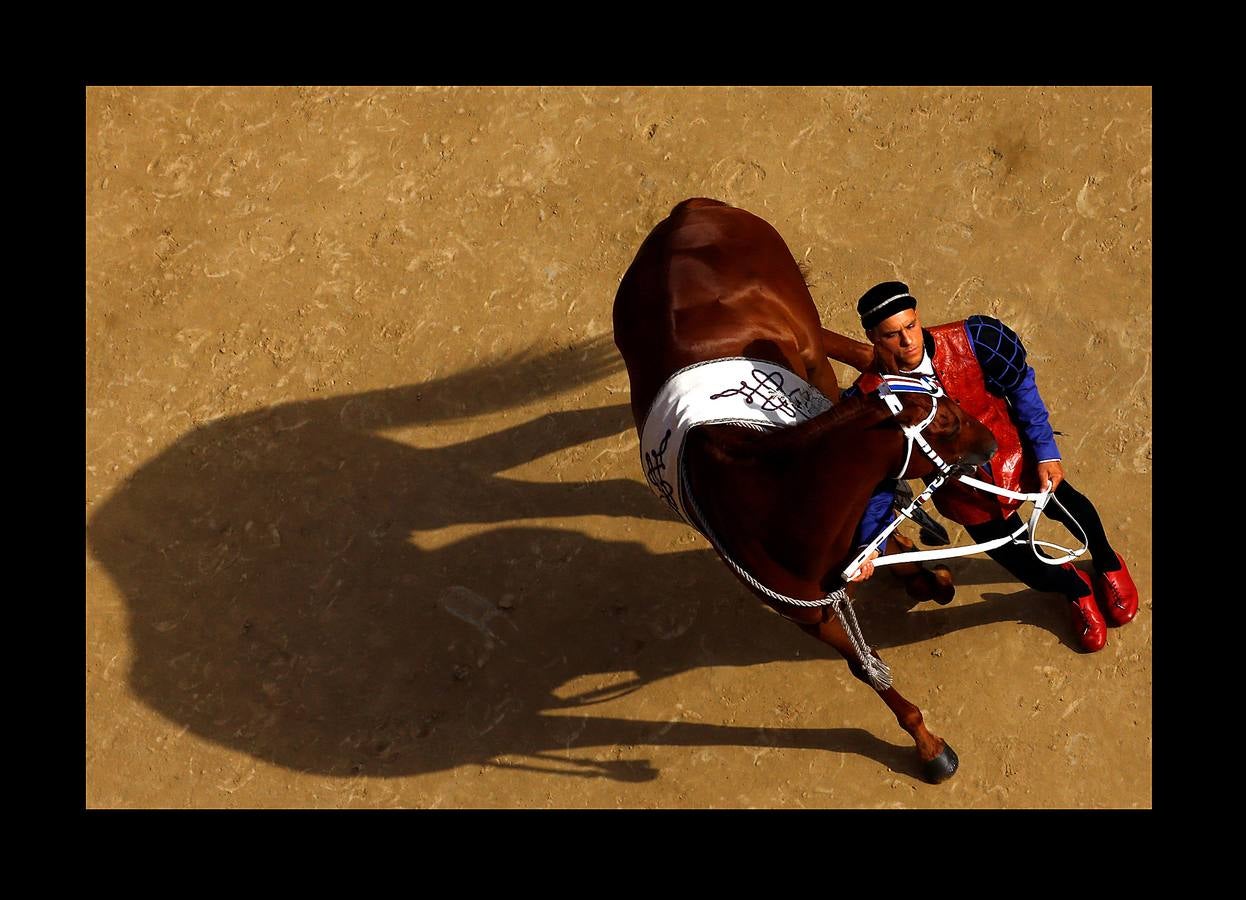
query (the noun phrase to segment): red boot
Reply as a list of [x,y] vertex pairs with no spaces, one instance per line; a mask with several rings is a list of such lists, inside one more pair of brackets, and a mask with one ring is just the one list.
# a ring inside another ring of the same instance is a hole
[[1139,602],[1139,596],[1135,585],[1122,557],[1116,553],[1121,568],[1113,572],[1097,572],[1094,582],[1094,591],[1100,605],[1116,625],[1123,625],[1131,621],[1137,613]]
[[1093,586],[1090,577],[1085,573],[1074,568],[1074,573],[1088,587],[1088,593],[1080,598],[1070,597],[1075,627],[1078,631],[1080,644],[1086,652],[1096,652],[1105,646],[1107,639],[1107,625],[1096,604]]

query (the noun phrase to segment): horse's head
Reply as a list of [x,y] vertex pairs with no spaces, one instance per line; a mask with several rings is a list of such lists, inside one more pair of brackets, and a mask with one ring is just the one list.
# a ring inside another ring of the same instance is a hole
[[[997,450],[997,443],[991,432],[944,393],[938,383],[930,379],[888,376],[879,393],[891,409],[907,438],[905,462],[899,473],[903,478],[920,478],[938,469],[953,473],[968,473],[989,460]],[[920,452],[913,452],[915,443],[920,448]]]

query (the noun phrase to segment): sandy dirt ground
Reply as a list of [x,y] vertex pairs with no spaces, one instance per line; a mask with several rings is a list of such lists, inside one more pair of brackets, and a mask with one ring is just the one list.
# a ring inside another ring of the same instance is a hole
[[[91,807],[687,807],[1150,807],[1152,802],[1151,97],[1150,88],[90,88],[86,98],[86,806]],[[961,771],[940,787],[922,782],[910,739],[841,659],[751,598],[695,532],[674,520],[644,487],[610,315],[615,289],[643,238],[676,202],[691,195],[720,198],[767,218],[806,267],[825,326],[859,337],[852,305],[869,285],[895,277],[912,285],[927,325],[984,312],[1005,319],[1027,342],[1074,484],[1096,501],[1143,594],[1141,612],[1096,655],[1078,653],[1063,599],[1025,589],[984,556],[951,562],[961,590],[950,607],[911,603],[883,576],[859,593],[860,622],[930,726],[958,750]]]

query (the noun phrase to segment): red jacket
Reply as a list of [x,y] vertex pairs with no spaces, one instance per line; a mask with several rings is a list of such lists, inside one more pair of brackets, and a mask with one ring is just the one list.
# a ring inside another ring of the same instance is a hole
[[[1006,401],[988,391],[964,321],[960,321],[924,329],[933,339],[932,363],[937,377],[947,394],[965,411],[990,429],[998,444],[998,450],[986,467],[979,467],[973,477],[1015,491],[1033,492],[1038,490],[1036,459],[1032,449],[1021,438]],[[977,525],[1007,516],[1019,507],[1021,502],[971,488],[956,480],[942,486],[933,496],[936,508],[947,518],[963,525]],[[855,383],[862,392],[874,391],[883,380],[878,373],[870,372],[861,375]]]

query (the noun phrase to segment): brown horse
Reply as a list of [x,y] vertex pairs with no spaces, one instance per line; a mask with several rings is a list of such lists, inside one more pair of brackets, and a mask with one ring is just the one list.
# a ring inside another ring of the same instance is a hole
[[[920,393],[897,394],[898,414],[876,393],[842,399],[829,356],[865,369],[872,362],[873,347],[824,329],[801,272],[780,234],[760,217],[713,199],[693,198],[682,202],[649,234],[621,282],[614,304],[614,337],[630,374],[633,414],[644,445],[646,420],[672,390],[663,388],[675,373],[707,371],[711,362],[734,358],[761,362],[753,383],[708,395],[713,398],[750,392],[745,402],[762,399],[757,391],[798,376],[835,404],[828,412],[820,398],[809,417],[780,428],[709,422],[688,430],[679,460],[646,459],[647,478],[675,510],[677,495],[691,498],[686,518],[704,533],[736,574],[767,604],[843,654],[855,676],[874,687],[915,742],[926,778],[937,783],[953,775],[959,762],[950,746],[926,729],[920,710],[874,674],[878,657],[854,631],[855,620],[831,614],[828,595],[844,586],[842,570],[855,556],[853,537],[870,495],[884,479],[898,476],[910,450],[900,425],[912,426],[933,415],[923,436],[946,463],[974,466],[989,458],[996,445],[989,431],[948,399]],[[950,577],[937,581],[928,570],[910,562],[892,567],[913,590],[944,591],[941,601],[950,600]],[[916,479],[933,471],[934,463],[914,452],[903,477]],[[770,391],[776,405],[791,399]],[[668,473],[680,479],[676,488],[664,479]]]

